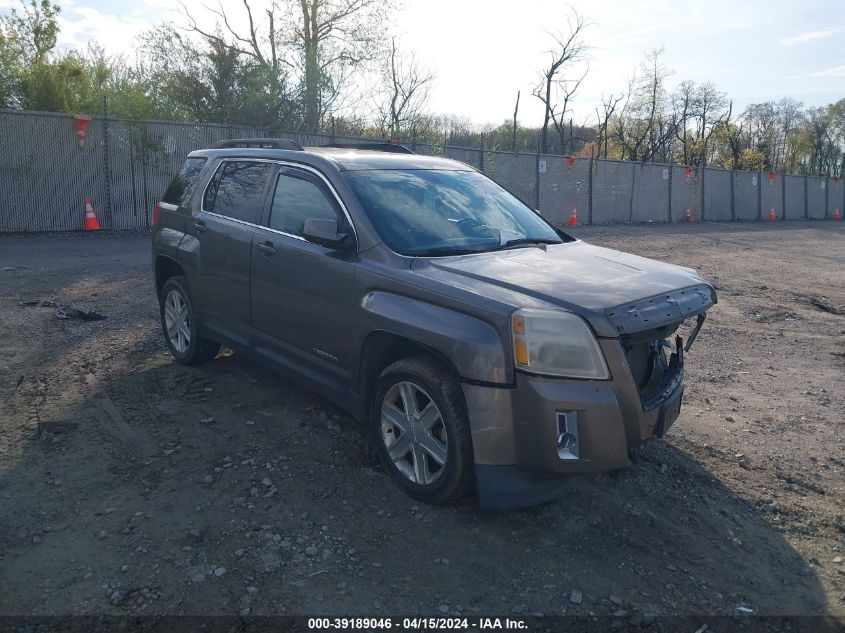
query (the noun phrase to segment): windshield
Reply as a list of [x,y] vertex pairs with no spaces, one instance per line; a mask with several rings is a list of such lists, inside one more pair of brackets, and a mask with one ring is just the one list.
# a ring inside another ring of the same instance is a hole
[[557,232],[540,217],[511,194],[489,179],[474,171],[434,170],[362,170],[343,173],[382,239],[392,250],[405,255],[444,255],[482,252],[539,243],[554,244],[563,242]]

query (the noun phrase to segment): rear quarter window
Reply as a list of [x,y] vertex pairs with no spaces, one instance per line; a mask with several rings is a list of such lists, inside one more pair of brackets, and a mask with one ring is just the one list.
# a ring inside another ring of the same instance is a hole
[[163,196],[162,201],[179,206],[185,204],[188,200],[196,183],[197,179],[207,160],[206,158],[188,158],[185,162],[180,170],[171,182]]

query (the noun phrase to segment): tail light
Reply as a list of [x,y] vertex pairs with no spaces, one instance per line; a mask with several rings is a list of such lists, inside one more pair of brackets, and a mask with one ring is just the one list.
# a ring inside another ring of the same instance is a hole
[[161,203],[157,201],[154,207],[152,219],[152,225],[155,226],[158,224],[159,216],[161,208]]

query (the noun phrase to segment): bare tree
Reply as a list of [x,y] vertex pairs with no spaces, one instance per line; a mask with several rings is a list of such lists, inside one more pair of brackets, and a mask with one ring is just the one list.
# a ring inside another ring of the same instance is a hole
[[392,8],[391,0],[287,0],[291,9],[291,18],[294,25],[291,42],[297,52],[301,72],[304,95],[304,124],[307,129],[317,129],[340,93],[351,69],[366,61],[370,61],[380,56],[383,39],[383,25]]
[[580,68],[587,55],[588,48],[582,40],[583,31],[587,25],[582,17],[572,8],[571,13],[567,20],[567,32],[553,35],[555,47],[549,51],[549,63],[541,73],[541,78],[532,93],[544,104],[544,117],[541,132],[541,152],[548,152],[548,131],[550,122],[558,132],[561,142],[561,151],[563,151],[564,137],[566,128],[565,119],[571,108],[570,103],[585,77],[588,69],[572,78],[571,74]]
[[629,79],[628,88],[617,118],[612,123],[612,128],[609,133],[617,143],[620,158],[628,160],[641,161],[665,160],[670,152],[672,139],[676,130],[674,118],[667,113],[667,101],[666,80],[672,74],[662,62],[663,48],[648,51],[645,59]]
[[784,168],[793,171],[795,167],[796,153],[790,146],[790,138],[794,131],[800,127],[804,122],[805,118],[803,111],[803,103],[790,98],[782,98],[775,106],[780,126],[780,132],[778,142],[778,162],[782,164]]
[[666,103],[666,80],[673,73],[662,63],[663,47],[649,51],[646,55],[646,59],[641,65],[640,81],[635,90],[635,116],[639,119],[630,157],[631,160],[651,161],[655,159],[665,141],[665,135],[669,131],[664,124],[664,110]]
[[710,140],[714,133],[730,119],[732,111],[732,104],[723,92],[719,91],[711,81],[698,85],[695,95],[697,110],[695,122],[696,142],[698,153],[698,163],[705,166],[708,164]]
[[413,53],[404,55],[397,47],[396,40],[392,38],[382,74],[383,89],[381,102],[377,106],[381,121],[382,128],[387,131],[391,138],[399,138],[416,120],[423,112],[427,104],[430,86],[434,79],[433,73],[419,64]]
[[725,119],[723,124],[721,133],[727,147],[730,157],[730,168],[736,170],[744,168],[742,164],[743,150],[746,150],[743,132],[744,125],[743,120],[745,113],[740,115],[735,122],[731,123],[732,102],[729,108],[729,114]]
[[696,86],[695,82],[687,80],[681,82],[671,96],[673,112],[673,116],[675,123],[675,133],[677,140],[681,141],[682,155],[682,160],[685,165],[691,165],[689,134],[689,121],[695,114],[697,110],[696,97],[695,99]]
[[204,29],[183,3],[181,12],[187,21],[187,29],[202,36],[212,43],[227,47],[253,60],[266,71],[270,91],[281,95],[292,78],[298,80],[303,107],[302,126],[309,130],[317,130],[324,119],[341,100],[344,87],[353,69],[362,63],[374,59],[381,51],[383,25],[392,7],[391,0],[273,0],[261,14],[255,11],[252,0],[241,0],[241,9],[246,27],[236,28],[234,2],[206,8],[217,19],[217,30]]
[[602,105],[601,113],[596,107],[596,115],[598,123],[598,158],[608,158],[609,125],[618,105],[627,97],[624,92],[617,97],[614,93],[606,97],[603,94],[601,99]]
[[285,49],[279,26],[279,4],[274,1],[264,11],[265,22],[261,24],[255,14],[249,0],[242,0],[243,9],[248,26],[245,31],[236,29],[232,25],[233,19],[225,11],[221,2],[217,8],[205,7],[216,17],[217,23],[215,30],[211,31],[201,28],[195,18],[180,0],[181,12],[187,21],[187,31],[199,34],[218,50],[226,49],[251,59],[260,67],[267,82],[269,92],[277,99],[286,98],[286,84],[293,65],[284,55]]

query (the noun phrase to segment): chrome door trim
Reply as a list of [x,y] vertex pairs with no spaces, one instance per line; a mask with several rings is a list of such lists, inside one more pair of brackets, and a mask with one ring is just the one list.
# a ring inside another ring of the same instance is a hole
[[[358,238],[357,231],[346,206],[333,186],[321,171],[311,166],[283,159],[242,158],[232,157],[222,158],[203,189],[200,207],[200,212],[243,225],[264,230],[319,246],[323,246],[301,236],[292,234],[266,226],[241,220],[209,211],[204,209],[204,202],[207,190],[216,174],[226,162],[264,162],[287,166],[309,172],[321,179],[341,209],[353,232],[356,243],[356,253],[358,245]],[[277,174],[277,183],[279,174]]]

